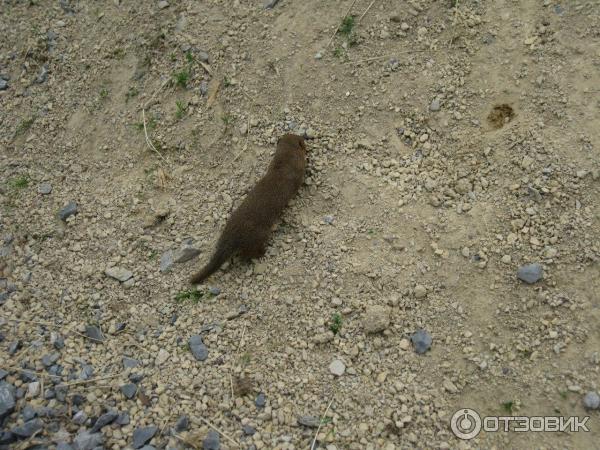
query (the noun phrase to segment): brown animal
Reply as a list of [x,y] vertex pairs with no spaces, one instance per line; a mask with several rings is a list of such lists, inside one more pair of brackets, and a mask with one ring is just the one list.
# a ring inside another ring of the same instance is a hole
[[190,279],[191,284],[199,284],[217,270],[224,262],[237,253],[246,260],[263,256],[266,250],[266,244],[272,227],[279,217],[287,204],[295,195],[303,182],[306,165],[306,146],[302,137],[291,134],[286,134],[279,139],[276,152],[266,173],[251,190],[241,204],[233,213],[227,222],[217,243],[215,251],[207,265]]

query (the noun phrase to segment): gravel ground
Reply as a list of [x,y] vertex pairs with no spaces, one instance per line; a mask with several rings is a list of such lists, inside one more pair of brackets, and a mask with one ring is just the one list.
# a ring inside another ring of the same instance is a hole
[[[497,448],[598,448],[600,390],[600,6],[597,1],[504,0],[316,1],[183,0],[179,1],[3,0],[0,11],[0,449],[308,449],[314,449]],[[305,186],[284,214],[265,257],[250,264],[235,260],[196,289],[186,279],[206,261],[225,219],[267,167],[279,135],[289,131],[306,135],[310,161]],[[449,427],[451,415],[466,406],[486,415],[590,415],[589,433],[482,433],[472,441],[458,441]]]

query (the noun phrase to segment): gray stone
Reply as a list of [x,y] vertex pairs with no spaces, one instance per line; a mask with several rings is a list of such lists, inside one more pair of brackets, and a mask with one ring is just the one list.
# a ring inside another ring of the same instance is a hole
[[41,387],[41,383],[39,381],[35,381],[28,384],[28,395],[33,398],[38,396],[40,392]]
[[256,433],[256,429],[253,427],[249,425],[244,425],[243,427],[242,425],[242,430],[245,435],[251,436],[255,434]]
[[138,360],[124,356],[122,359],[122,362],[125,369],[130,368],[134,368],[139,366],[140,364],[140,362]]
[[114,423],[115,423],[121,426],[128,425],[130,422],[130,417],[128,413],[126,412],[119,414],[119,416],[117,418]]
[[216,296],[217,296],[221,293],[221,289],[220,288],[211,286],[210,288],[209,286],[209,291],[211,295]]
[[191,239],[188,239],[183,242],[179,250],[176,250],[173,254],[173,260],[177,263],[183,263],[189,261],[199,255],[201,252],[200,250],[193,247]]
[[432,338],[430,334],[426,331],[421,329],[416,331],[411,337],[411,340],[414,346],[416,353],[421,354],[425,353],[426,351],[430,349],[432,342]]
[[174,263],[173,254],[173,250],[169,250],[164,253],[163,254],[160,259],[160,269],[161,273],[166,273],[171,270],[172,267]]
[[8,414],[12,413],[15,407],[15,387],[7,382],[2,381],[0,384],[0,419],[4,418]]
[[274,8],[279,1],[280,0],[265,0],[264,3],[264,9],[270,9]]
[[69,444],[65,442],[59,442],[56,447],[56,450],[74,450],[72,446]]
[[103,427],[110,424],[115,421],[119,414],[115,411],[110,411],[106,413],[101,415],[96,421],[94,425],[91,430],[92,433],[100,431]]
[[21,438],[28,438],[43,429],[45,423],[41,419],[37,418],[26,422],[22,425],[11,429],[12,433]]
[[0,91],[2,91],[8,89],[8,81],[2,78],[0,78]]
[[72,216],[73,215],[78,214],[78,207],[76,202],[72,201],[71,201],[66,205],[59,211],[58,215],[61,220],[66,221],[68,217]]
[[85,335],[90,339],[95,342],[103,342],[105,338],[101,331],[97,326],[89,325],[87,325],[85,331]]
[[260,392],[257,396],[255,400],[255,405],[260,408],[261,408],[265,407],[266,403],[266,397],[264,393],[262,392]]
[[168,1],[162,0],[160,1],[159,1],[157,5],[159,9],[164,9],[168,7],[169,5]]
[[206,346],[203,342],[202,337],[198,335],[192,335],[189,340],[189,346],[192,353],[195,358],[199,361],[205,361],[208,356],[208,350]]
[[201,62],[208,63],[210,62],[210,57],[208,53],[204,51],[200,50],[199,52],[198,50],[198,58]]
[[600,407],[600,395],[596,392],[591,391],[585,394],[583,401],[584,405],[585,409],[599,409]]
[[137,392],[137,385],[133,383],[130,383],[123,385],[119,388],[123,394],[127,399],[131,399],[134,398]]
[[179,418],[175,424],[175,429],[178,433],[179,432],[185,431],[189,429],[189,418],[185,415],[180,417]]
[[334,375],[340,377],[338,376],[342,376],[345,373],[346,367],[344,363],[339,359],[335,359],[330,363],[329,368],[330,372]]
[[105,270],[105,275],[110,277],[116,279],[121,282],[125,282],[133,277],[133,273],[125,268],[117,267],[110,267]]
[[75,450],[92,450],[99,446],[103,444],[104,436],[100,433],[91,433],[85,430],[78,433],[73,442],[73,446]]
[[0,368],[0,380],[3,380],[8,374],[9,373],[5,370]]
[[80,410],[73,416],[72,421],[77,424],[79,425],[83,425],[87,422],[88,417],[84,410]]
[[389,326],[390,322],[390,315],[389,311],[385,306],[371,306],[367,307],[365,314],[363,318],[363,327],[366,333],[378,333],[383,331]]
[[42,194],[43,195],[47,195],[51,193],[52,191],[52,187],[50,183],[44,182],[45,183],[41,183],[38,187],[38,193]]
[[56,363],[60,357],[60,353],[56,352],[55,353],[47,354],[42,357],[42,362],[45,367],[50,367]]
[[430,111],[435,112],[440,110],[440,102],[438,98],[434,98],[429,107]]
[[521,280],[529,284],[533,284],[543,278],[543,269],[541,265],[537,263],[532,263],[534,264],[529,264],[519,267],[517,271],[517,277]]
[[36,412],[30,405],[26,405],[21,412],[24,421],[26,422],[36,417]]
[[298,424],[310,428],[318,428],[320,421],[321,420],[317,417],[311,416],[302,416],[298,418]]
[[203,440],[202,449],[205,450],[219,450],[220,448],[220,437],[219,433],[213,430],[210,430],[207,435],[205,439]]
[[94,373],[94,368],[92,365],[88,364],[82,364],[82,370],[79,378],[85,380],[92,378],[92,377]]
[[12,342],[9,346],[7,350],[8,350],[9,355],[13,355],[21,348],[22,344],[20,340],[19,340]]
[[158,429],[156,426],[147,426],[149,427],[136,428],[133,433],[133,441],[132,445],[134,449],[138,449],[142,447],[148,443],[152,439],[156,433]]

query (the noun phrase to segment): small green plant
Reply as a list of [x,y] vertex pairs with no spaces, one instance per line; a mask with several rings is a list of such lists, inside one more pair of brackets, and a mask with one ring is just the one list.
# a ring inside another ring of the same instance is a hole
[[241,355],[240,360],[242,365],[247,365],[249,364],[251,360],[251,356],[250,353],[246,352]]
[[117,47],[112,52],[112,57],[116,59],[120,60],[124,59],[125,55],[125,51],[123,48]]
[[[155,119],[151,117],[151,118],[146,121],[146,127],[148,130],[152,130],[157,127],[155,126],[157,125]],[[143,131],[144,129],[144,123],[142,122],[137,122],[131,125],[139,131]]]
[[195,62],[195,58],[191,51],[187,51],[185,55],[186,61],[191,64]]
[[329,329],[335,334],[333,335],[337,335],[341,329],[343,320],[342,321],[342,317],[339,313],[335,313],[332,317],[330,322]]
[[233,117],[231,114],[225,113],[221,118],[226,128],[233,122]]
[[336,58],[340,58],[344,56],[345,52],[343,48],[339,46],[333,50],[333,54]]
[[15,132],[15,136],[18,136],[23,134],[29,130],[33,124],[35,120],[34,116],[26,119],[21,120],[21,121],[17,127]]
[[355,16],[351,15],[348,15],[350,16],[346,16],[343,20],[342,23],[338,29],[339,32],[347,37],[352,33],[355,25]]
[[193,302],[194,303],[198,303],[203,297],[204,295],[205,294],[197,290],[186,290],[178,293],[175,298],[177,302],[183,302],[187,300],[189,300]]
[[187,110],[188,106],[181,101],[176,101],[176,116],[178,120],[181,120],[184,116]]
[[560,391],[559,394],[561,397],[561,398],[566,400],[568,397],[568,391],[564,390],[565,391]]
[[183,88],[186,88],[189,80],[190,78],[190,73],[189,69],[186,68],[174,74],[174,78],[177,85]]
[[501,404],[502,408],[508,413],[512,415],[516,405],[514,401],[511,400],[509,401],[504,402]]
[[228,87],[232,85],[231,79],[229,77],[225,76],[224,75],[223,81],[223,85],[224,87]]
[[23,175],[9,181],[8,186],[13,190],[19,190],[27,188],[29,184],[29,178],[27,175]]
[[101,100],[103,100],[107,98],[109,94],[109,92],[106,88],[102,88],[100,91],[99,95]]
[[130,87],[125,95],[126,99],[126,103],[127,102],[134,97],[136,97],[139,93],[138,89],[135,87]]

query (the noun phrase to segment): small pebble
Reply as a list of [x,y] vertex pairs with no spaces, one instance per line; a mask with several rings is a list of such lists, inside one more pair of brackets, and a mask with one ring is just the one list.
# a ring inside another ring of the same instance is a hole
[[266,403],[266,398],[265,394],[261,392],[261,393],[258,394],[255,401],[255,405],[259,408],[261,408],[265,407]]
[[345,373],[346,367],[344,363],[339,359],[335,359],[330,363],[329,368],[330,372],[334,375],[340,377],[338,376],[342,376]]
[[529,284],[533,284],[542,279],[543,275],[543,269],[541,265],[537,263],[529,264],[519,267],[517,271],[517,277],[521,280]]
[[432,342],[432,337],[427,331],[423,330],[418,330],[411,336],[411,340],[414,346],[416,353],[421,354],[425,353],[426,351],[430,349]]
[[52,187],[50,183],[49,183],[43,182],[45,183],[41,183],[38,187],[38,193],[42,194],[43,195],[47,195],[51,193],[52,191]]
[[78,207],[76,202],[72,201],[71,201],[61,209],[58,214],[59,218],[63,221],[66,221],[68,217],[69,217],[78,213]]
[[220,434],[214,430],[210,430],[207,435],[205,439],[203,440],[202,449],[205,450],[219,450],[220,448]]
[[585,394],[583,401],[585,409],[591,409],[591,410],[600,408],[600,396],[597,392],[591,391]]

